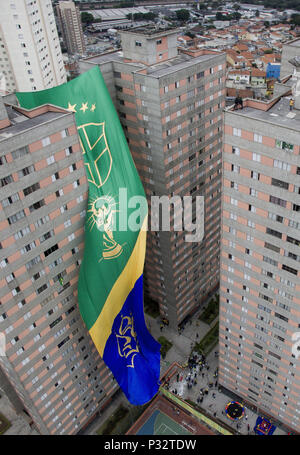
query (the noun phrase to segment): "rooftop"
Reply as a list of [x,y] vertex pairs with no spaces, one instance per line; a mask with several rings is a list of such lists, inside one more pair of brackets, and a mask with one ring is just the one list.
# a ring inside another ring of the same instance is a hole
[[[197,56],[188,55],[187,53],[181,52],[175,57],[166,61],[157,63],[152,65],[148,66],[142,63],[134,62],[125,62],[136,67],[141,69],[146,69],[148,75],[159,78],[173,71],[177,71],[186,68],[190,66],[191,62],[196,64],[214,58],[217,54],[221,54],[221,52],[211,52],[207,51],[201,55]],[[91,57],[80,61],[80,64],[93,64],[100,65],[111,61],[120,62],[124,62],[123,55],[123,51],[116,51]],[[202,51],[197,50],[199,54]]]
[[236,111],[237,115],[249,117],[257,120],[261,120],[264,122],[268,122],[278,126],[288,128],[293,130],[300,131],[300,111],[294,108],[291,112],[289,106],[290,96],[280,98],[269,110],[262,110],[258,108],[254,107],[251,107],[251,105],[255,106],[255,102],[258,103],[260,102],[256,100],[248,100],[254,102],[250,104],[249,102],[250,106],[247,106],[247,99],[244,103],[245,107],[243,109]]
[[144,35],[152,39],[153,38],[157,36],[166,35],[176,33],[178,34],[179,32],[178,28],[172,27],[161,28],[153,25],[149,25],[149,26],[136,27],[136,28],[129,30],[124,30],[120,31],[121,34],[125,34]]
[[[31,118],[18,111],[14,106],[10,105],[6,105],[7,114],[10,121],[11,125],[4,128],[0,130],[0,142],[12,136],[20,133],[52,120],[56,119],[69,114],[67,111],[56,112],[51,110],[45,111],[45,109],[39,114]],[[51,106],[45,107],[51,109]],[[28,112],[32,112],[32,110]]]

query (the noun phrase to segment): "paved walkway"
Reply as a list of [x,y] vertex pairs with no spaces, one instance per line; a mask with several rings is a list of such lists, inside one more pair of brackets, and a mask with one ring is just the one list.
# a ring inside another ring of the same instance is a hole
[[[185,364],[190,356],[191,350],[194,344],[202,339],[209,330],[213,327],[217,320],[213,321],[210,325],[198,320],[199,315],[202,309],[186,324],[182,334],[168,327],[160,328],[161,322],[159,317],[155,319],[146,314],[145,316],[147,327],[154,338],[157,339],[162,336],[169,340],[173,345],[166,355],[165,359],[161,359],[161,377],[173,362],[181,364]],[[213,418],[214,412],[219,420],[224,422],[237,432],[236,423],[232,421],[223,414],[226,404],[233,399],[226,394],[218,391],[218,387],[209,388],[208,384],[216,381],[214,374],[218,366],[218,357],[214,355],[218,350],[218,345],[206,358],[209,370],[205,370],[203,378],[201,373],[197,372],[197,384],[190,389],[188,389],[186,380],[179,383],[176,382],[176,375],[170,385],[170,391],[177,389],[178,395],[185,399],[189,399],[196,403],[201,388],[208,388],[209,392],[203,400],[201,407],[209,413]],[[130,409],[130,405],[121,390],[117,397],[112,401],[111,405],[86,428],[82,433],[85,434],[95,434],[108,417],[110,417],[121,403]],[[248,434],[248,423],[250,427],[250,434],[253,434],[253,429],[258,415],[246,407],[245,417],[239,421],[240,427],[238,430],[240,434]],[[275,435],[286,434],[283,430],[277,427],[274,433]],[[184,377],[188,376],[189,370],[186,368]]]
[[0,403],[0,412],[10,421],[11,427],[3,435],[39,435],[38,431],[30,427],[28,420],[23,414],[17,414],[14,409],[8,398],[4,394],[0,389],[0,396],[1,394]]
[[[209,393],[204,397],[201,407],[213,416],[216,412],[216,417],[241,434],[248,435],[248,424],[250,428],[250,434],[254,434],[253,431],[258,415],[246,407],[245,417],[239,421],[240,428],[237,430],[237,423],[230,420],[222,411],[224,412],[226,404],[233,399],[223,392],[219,392],[217,387],[208,388],[208,384],[211,383],[215,384],[217,378],[213,377],[218,365],[218,346],[207,356],[206,361],[209,366],[209,370],[203,370],[204,376],[196,370],[197,376],[197,385],[188,390],[186,379],[182,382],[171,382],[169,390],[177,389],[178,395],[185,399],[188,398],[197,404],[197,398],[200,397],[200,388],[208,389]],[[165,372],[170,365],[174,362],[181,364],[185,364],[191,354],[191,350],[195,343],[201,340],[211,328],[215,325],[217,318],[209,325],[203,322],[198,320],[199,315],[203,310],[202,308],[185,326],[183,332],[179,336],[178,332],[167,327],[160,329],[160,318],[154,319],[146,314],[146,323],[152,335],[156,340],[159,336],[163,336],[174,344],[168,352],[165,358],[161,360],[161,375]],[[276,426],[275,435],[286,434],[286,432]],[[190,369],[186,369],[184,377],[188,375]],[[215,398],[212,397],[215,393]]]

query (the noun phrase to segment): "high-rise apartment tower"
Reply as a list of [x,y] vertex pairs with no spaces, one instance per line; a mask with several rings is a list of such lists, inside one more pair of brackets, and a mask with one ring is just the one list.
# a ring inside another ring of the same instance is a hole
[[178,49],[177,29],[159,30],[149,26],[131,31],[121,32],[122,50],[80,61],[81,73],[97,64],[101,70],[116,107],[128,141],[130,149],[144,186],[149,204],[152,196],[185,196],[204,196],[204,212],[197,214],[193,205],[193,222],[202,218],[203,234],[200,241],[192,243],[186,241],[186,232],[174,232],[171,216],[171,231],[148,232],[145,272],[145,297],[158,302],[161,316],[168,319],[174,328],[200,307],[202,301],[219,286],[219,242],[221,209],[220,198],[221,184],[223,120],[222,112],[225,98],[225,57],[223,53],[196,49]]
[[69,54],[81,54],[81,55],[85,53],[85,46],[80,14],[79,8],[75,6],[74,1],[60,1],[56,7],[59,28],[62,33],[64,42],[66,47]]
[[286,87],[286,96],[275,97],[270,101],[244,100],[244,107],[240,111],[229,108],[225,113],[225,133],[222,208],[220,307],[220,325],[219,378],[220,384],[240,396],[262,413],[282,422],[294,431],[300,431],[300,365],[298,355],[300,316],[300,283],[299,279],[300,243],[300,107],[290,110],[289,102],[291,97],[290,87]]
[[87,182],[73,113],[53,106],[45,106],[28,111],[11,105],[4,105],[1,100],[0,111],[0,206],[0,333],[5,336],[6,356],[0,355],[0,373],[1,383],[18,412],[24,409],[31,417],[41,434],[76,434],[101,409],[118,389],[118,385],[98,354],[82,321],[77,304],[77,286],[79,269],[84,247],[84,227],[87,199]]
[[6,92],[43,90],[66,82],[66,74],[59,41],[51,0],[13,0],[5,3],[0,11],[0,87],[2,94]]

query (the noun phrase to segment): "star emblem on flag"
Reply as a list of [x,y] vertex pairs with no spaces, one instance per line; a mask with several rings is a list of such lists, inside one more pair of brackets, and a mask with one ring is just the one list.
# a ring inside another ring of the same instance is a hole
[[75,112],[75,113],[77,112],[75,108],[77,104],[71,105],[70,101],[69,103],[68,101],[68,106],[67,110],[71,112]]
[[83,111],[84,114],[87,109],[88,111],[88,102],[85,103],[82,103],[82,108],[81,106],[80,110]]

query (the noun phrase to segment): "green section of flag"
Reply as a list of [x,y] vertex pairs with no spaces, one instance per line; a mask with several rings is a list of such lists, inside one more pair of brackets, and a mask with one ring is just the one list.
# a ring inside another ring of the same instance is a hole
[[[143,188],[134,164],[118,117],[99,68],[95,67],[72,81],[54,88],[38,92],[20,92],[16,94],[22,107],[29,109],[45,104],[51,104],[65,108],[74,113],[81,143],[84,150],[83,155],[87,177],[89,182],[89,193],[85,227],[85,246],[84,257],[81,265],[78,288],[78,296],[80,311],[88,329],[92,327],[100,313],[112,287],[124,268],[134,247],[139,231],[119,230],[118,216],[121,205],[119,199],[119,188],[124,188],[126,197],[125,203],[133,196],[145,196]],[[127,218],[137,209],[127,208]],[[141,214],[141,223],[146,215],[146,209]]]

